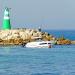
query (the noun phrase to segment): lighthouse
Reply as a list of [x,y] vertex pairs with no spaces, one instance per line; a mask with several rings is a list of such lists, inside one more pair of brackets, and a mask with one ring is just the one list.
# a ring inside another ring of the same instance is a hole
[[11,29],[10,18],[9,12],[9,8],[5,8],[3,21],[3,27],[2,25],[3,30],[7,30],[6,29],[10,30]]

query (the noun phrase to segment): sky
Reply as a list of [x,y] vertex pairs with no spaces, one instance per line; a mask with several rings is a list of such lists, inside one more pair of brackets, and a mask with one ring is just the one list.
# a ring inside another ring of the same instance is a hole
[[4,12],[4,8],[7,7],[11,8],[10,13],[11,22],[12,28],[37,28],[41,27],[43,29],[54,29],[59,30],[57,29],[64,30],[75,30],[75,0],[0,0],[0,27],[1,29],[3,20]]

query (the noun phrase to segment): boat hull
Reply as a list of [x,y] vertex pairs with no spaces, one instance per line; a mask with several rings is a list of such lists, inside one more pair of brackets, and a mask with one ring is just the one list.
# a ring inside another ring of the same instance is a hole
[[25,45],[25,47],[32,48],[51,48],[54,42],[50,41],[44,41],[40,42],[30,42]]

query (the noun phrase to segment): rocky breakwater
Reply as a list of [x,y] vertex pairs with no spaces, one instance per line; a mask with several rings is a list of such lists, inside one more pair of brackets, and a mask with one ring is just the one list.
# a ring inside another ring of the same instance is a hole
[[54,37],[53,36],[48,34],[49,33],[38,31],[40,30],[28,29],[15,29],[11,30],[0,30],[0,45],[19,45],[23,43],[28,43],[26,42],[34,41],[38,39],[45,40],[52,40]]
[[69,45],[73,43],[71,43],[72,41],[71,40],[64,38],[64,36],[63,36],[59,38],[57,38],[57,44],[60,45]]

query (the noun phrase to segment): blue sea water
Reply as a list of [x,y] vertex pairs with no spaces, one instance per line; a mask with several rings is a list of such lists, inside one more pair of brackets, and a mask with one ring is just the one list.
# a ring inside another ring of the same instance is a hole
[[49,33],[55,37],[58,38],[62,36],[64,36],[66,39],[75,40],[75,30],[43,30],[44,32],[48,32]]
[[0,47],[0,75],[75,75],[75,45],[64,45],[62,46],[58,45],[54,45],[53,48],[48,49],[50,48],[25,48],[20,46],[16,46]]

